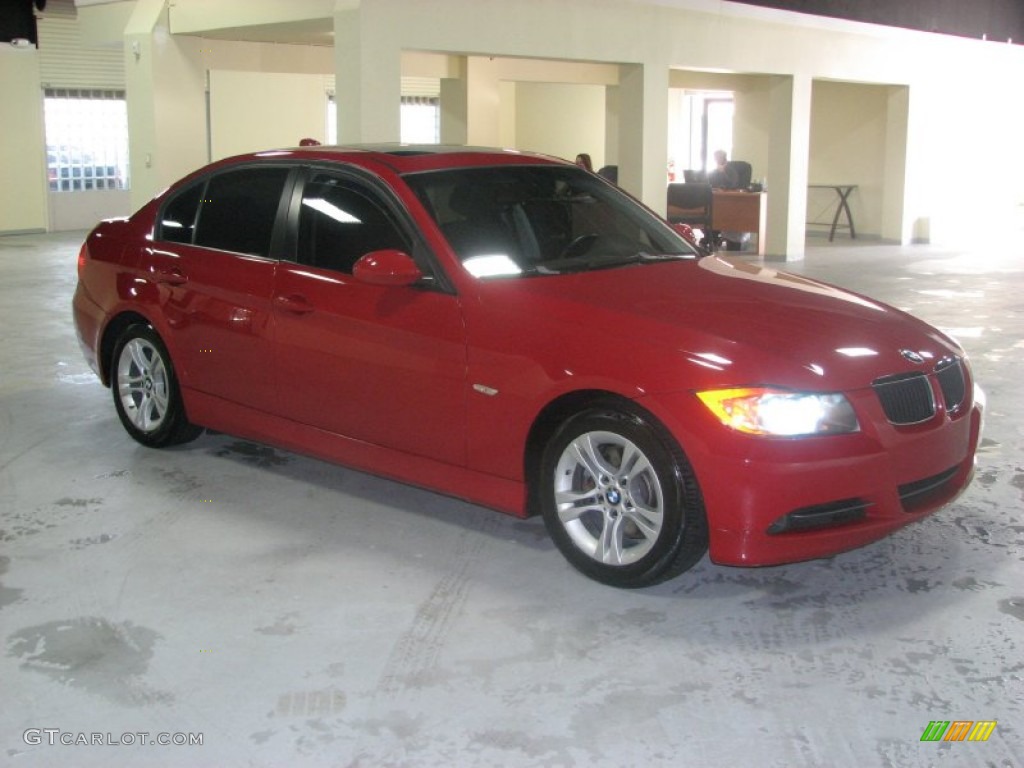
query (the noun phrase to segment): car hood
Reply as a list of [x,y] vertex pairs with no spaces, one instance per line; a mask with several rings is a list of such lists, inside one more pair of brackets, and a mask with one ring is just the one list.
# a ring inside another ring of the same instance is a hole
[[606,350],[606,358],[619,359],[643,379],[636,384],[649,391],[687,386],[773,385],[824,391],[865,387],[880,376],[912,371],[930,371],[942,357],[963,354],[956,343],[928,324],[894,308],[837,287],[765,267],[708,257],[700,260],[679,260],[564,275],[481,282],[479,300],[497,324],[507,323],[504,333],[528,336],[523,342],[549,350],[571,362],[578,350]]

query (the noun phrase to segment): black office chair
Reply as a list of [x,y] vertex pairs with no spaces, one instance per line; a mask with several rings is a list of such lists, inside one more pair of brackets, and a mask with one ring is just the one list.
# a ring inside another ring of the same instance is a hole
[[734,171],[736,176],[738,189],[746,189],[750,186],[752,178],[752,167],[750,163],[746,161],[736,160],[726,162],[726,168]]
[[701,245],[712,250],[714,243],[712,232],[712,218],[713,196],[712,187],[705,183],[669,183],[667,191],[667,200],[668,206],[667,217],[670,222],[686,224],[702,231]]

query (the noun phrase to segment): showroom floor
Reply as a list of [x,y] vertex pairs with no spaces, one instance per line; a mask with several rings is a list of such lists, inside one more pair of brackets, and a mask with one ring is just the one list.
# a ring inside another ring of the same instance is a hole
[[[987,426],[974,484],[958,501],[927,520],[866,548],[825,560],[756,570],[701,564],[672,582],[642,591],[616,591],[572,572],[548,540],[540,520],[521,521],[461,502],[219,434],[164,453],[141,448],[121,430],[108,395],[82,361],[69,317],[79,234],[0,237],[0,764],[11,766],[586,766],[723,766],[1022,766],[1024,757],[1024,401],[1024,264],[1019,244],[967,252],[813,239],[805,262],[786,265],[903,307],[960,337],[988,394]],[[921,742],[929,721],[998,720],[988,742]]]

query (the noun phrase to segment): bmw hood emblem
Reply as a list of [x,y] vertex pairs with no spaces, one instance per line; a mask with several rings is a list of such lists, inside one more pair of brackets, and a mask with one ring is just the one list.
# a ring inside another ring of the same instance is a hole
[[925,361],[922,355],[915,351],[907,349],[900,349],[900,355],[909,362],[916,364],[923,364]]

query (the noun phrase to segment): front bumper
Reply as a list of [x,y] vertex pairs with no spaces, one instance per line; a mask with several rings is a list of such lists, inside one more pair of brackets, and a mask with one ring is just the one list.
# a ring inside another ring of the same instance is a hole
[[953,414],[941,412],[926,423],[900,428],[888,423],[871,391],[851,396],[862,424],[857,434],[803,438],[770,438],[742,435],[719,424],[689,392],[640,400],[675,434],[692,465],[702,492],[709,525],[711,559],[718,564],[752,566],[780,564],[822,557],[863,546],[924,517],[956,498],[970,483],[984,416],[980,397]]

